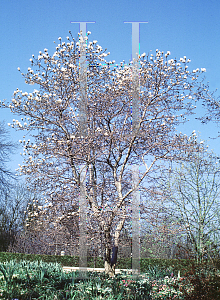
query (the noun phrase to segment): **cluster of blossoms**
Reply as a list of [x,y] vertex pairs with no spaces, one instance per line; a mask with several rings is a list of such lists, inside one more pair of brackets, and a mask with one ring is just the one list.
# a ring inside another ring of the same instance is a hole
[[[67,37],[68,42],[63,42],[61,37],[58,38],[59,42],[53,55],[51,57],[45,47],[44,52],[40,51],[36,59],[33,54],[31,60],[32,68],[29,66],[27,74],[23,74],[26,83],[31,84],[36,84],[40,87],[37,91],[35,88],[31,94],[18,89],[14,92],[14,96],[9,106],[12,112],[20,114],[25,114],[29,117],[21,118],[21,121],[13,119],[13,124],[7,124],[10,126],[22,130],[34,130],[40,128],[44,128],[49,123],[53,126],[60,117],[61,113],[65,111],[65,118],[72,124],[77,124],[78,117],[77,106],[78,91],[80,87],[80,69],[79,62],[81,50],[86,50],[86,55],[88,63],[87,74],[88,84],[91,80],[88,91],[88,98],[93,108],[97,106],[97,102],[92,102],[96,96],[95,92],[96,88],[94,81],[98,73],[100,80],[105,82],[103,87],[104,91],[120,95],[126,90],[126,95],[131,96],[131,92],[127,92],[132,80],[132,61],[127,66],[123,62],[112,69],[109,67],[116,61],[108,62],[103,58],[111,54],[98,45],[96,40],[87,44],[88,37],[83,38],[79,36],[79,42],[72,41]],[[196,81],[200,73],[199,69],[193,70],[190,74],[187,63],[191,62],[185,56],[178,61],[173,59],[168,59],[171,54],[170,51],[164,52],[156,49],[156,55],[143,53],[139,57],[140,69],[139,67],[140,81],[140,86],[139,91],[141,102],[141,113],[143,112],[147,101],[154,101],[159,98],[164,99],[177,99],[179,103],[176,109],[179,109],[185,99],[197,101],[197,96],[194,92],[194,85],[191,81]],[[62,147],[71,141],[76,141],[76,135],[71,133],[67,134],[67,140],[59,137],[56,133],[51,130],[51,135],[40,143],[30,143],[30,139],[26,142],[20,140],[20,143],[24,144],[24,150],[23,155],[30,155],[26,160],[26,165],[20,166],[20,172],[23,174],[31,174],[34,169],[39,171],[46,167],[55,168],[54,160],[57,156],[53,149],[58,146]],[[178,115],[169,114],[160,124],[163,133],[169,124],[174,125]],[[111,134],[107,125],[95,129],[96,136],[104,136],[107,140]],[[36,160],[35,156],[42,154],[46,150],[50,154],[45,157],[38,157]],[[148,121],[151,122],[154,118],[154,112],[149,112]],[[110,80],[106,80],[110,73],[113,77],[114,85]],[[201,68],[201,72],[205,72],[205,68]],[[194,109],[196,106],[192,105],[190,109]],[[181,113],[182,121],[185,117]],[[59,165],[55,167],[59,170]]]

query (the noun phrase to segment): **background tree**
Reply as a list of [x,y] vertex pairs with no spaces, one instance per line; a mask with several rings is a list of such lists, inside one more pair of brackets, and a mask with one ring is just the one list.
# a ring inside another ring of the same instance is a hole
[[[176,211],[166,205],[167,204],[164,198],[164,193],[160,187],[160,183],[161,175],[159,171],[154,176],[152,182],[144,189],[142,193],[140,209],[141,213],[140,215],[141,221],[141,257],[152,258],[171,259],[176,257],[177,245],[181,241],[182,237],[185,233],[183,222],[180,217]],[[167,166],[162,165],[163,172],[165,172]]]
[[[195,143],[188,141],[188,137],[176,131],[176,126],[186,121],[186,116],[193,112],[195,101],[207,98],[207,93],[203,88],[198,79],[200,70],[187,71],[189,61],[182,57],[179,61],[172,59],[168,60],[169,52],[165,53],[157,50],[155,56],[142,54],[139,58],[140,67],[140,118],[136,124],[136,133],[132,135],[132,114],[130,109],[132,97],[131,64],[112,67],[104,58],[108,54],[94,41],[87,46],[81,37],[77,43],[69,38],[67,43],[60,38],[54,54],[50,56],[47,49],[39,53],[38,58],[31,58],[32,66],[26,74],[21,73],[27,84],[36,84],[39,88],[31,93],[23,92],[18,89],[14,92],[13,102],[4,105],[10,108],[12,112],[22,117],[21,121],[17,120],[11,125],[19,130],[26,130],[31,133],[31,141],[21,141],[24,145],[24,163],[20,168],[21,173],[26,175],[28,183],[45,194],[45,198],[52,202],[52,206],[59,206],[63,199],[77,203],[82,176],[81,165],[86,166],[86,183],[84,191],[88,204],[88,217],[90,221],[88,227],[95,222],[98,226],[97,230],[104,233],[105,263],[106,273],[113,274],[115,266],[110,265],[111,246],[118,247],[120,233],[131,214],[127,212],[127,208],[130,203],[133,190],[131,165],[135,164],[140,165],[139,185],[147,183],[156,169],[158,161],[186,159],[186,149],[188,154],[195,149]],[[87,79],[87,118],[86,122],[87,136],[83,137],[79,134],[80,130],[79,118],[80,106],[79,92],[80,86],[79,67],[80,43],[86,46],[88,64]],[[56,209],[59,214],[57,218],[62,217],[62,210]]]
[[74,219],[73,209],[68,211],[63,206],[63,213],[65,217],[61,218],[59,217],[59,213],[52,207],[52,203],[42,202],[34,193],[30,196],[26,211],[26,218],[25,225],[16,237],[16,243],[14,243],[13,247],[10,247],[10,251],[15,252],[19,252],[35,254],[60,255],[61,251],[65,251],[66,255],[78,255],[75,250],[75,245],[77,242],[78,237],[77,218]]
[[0,122],[0,198],[4,197],[4,193],[9,190],[11,180],[15,178],[13,173],[9,170],[7,166],[7,162],[9,162],[11,153],[12,155],[16,148],[15,144],[9,141],[9,133],[7,129],[6,131],[6,126],[4,122]]
[[12,243],[17,230],[17,226],[16,223],[19,217],[17,214],[19,210],[17,206],[20,206],[20,202],[16,196],[16,191],[13,196],[10,190],[14,188],[14,183],[15,175],[11,172],[7,166],[7,162],[9,162],[11,153],[12,155],[16,148],[15,144],[9,141],[9,133],[4,122],[0,122],[0,251],[6,251],[10,243]]
[[27,207],[31,197],[29,192],[25,189],[24,185],[15,182],[12,183],[14,184],[10,183],[11,189],[4,192],[4,197],[1,198],[0,219],[0,251],[10,251],[11,247],[15,247],[17,237],[19,236],[23,229],[25,225],[27,214]]
[[177,246],[185,232],[181,221],[177,214],[170,209],[169,209],[164,205],[159,205],[159,201],[155,201],[152,206],[151,204],[144,208],[145,215],[144,219],[145,221],[142,226],[142,238],[141,242],[142,248],[142,257],[152,258],[171,259],[176,258],[177,250]]
[[[219,162],[213,153],[208,153],[203,146],[204,142],[202,140],[197,147],[197,152],[192,158],[191,162],[184,162],[177,164],[170,169],[170,172],[165,174],[163,185],[159,185],[163,190],[163,196],[172,204],[172,209],[176,209],[183,223],[194,254],[200,262],[204,258],[210,258],[211,252],[210,245],[217,242],[218,248],[220,243],[219,234],[219,220],[220,190],[220,173]],[[194,140],[197,139],[194,132]]]

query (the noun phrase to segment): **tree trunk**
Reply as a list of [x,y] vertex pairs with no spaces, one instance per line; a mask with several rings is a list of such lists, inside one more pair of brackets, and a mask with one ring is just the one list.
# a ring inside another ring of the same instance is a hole
[[112,252],[112,258],[110,258],[111,254],[111,250],[106,244],[105,255],[105,261],[104,265],[105,269],[105,274],[107,274],[112,277],[116,276],[115,275],[115,269],[117,261],[117,259],[118,247],[116,246],[113,247]]
[[117,257],[119,240],[120,233],[124,225],[125,219],[124,217],[117,226],[116,230],[114,234],[114,245],[112,255],[112,259],[110,259],[111,254],[111,250],[110,245],[111,245],[110,240],[111,242],[110,233],[110,225],[109,227],[105,227],[105,233],[106,243],[107,241],[105,248],[105,274],[107,274],[112,277],[116,276],[115,275],[115,269],[117,261]]
[[104,265],[105,269],[105,274],[111,276],[109,277],[114,277],[115,275],[115,265],[112,266],[111,263],[110,254],[111,256],[111,250],[106,244],[105,255],[105,261]]
[[114,246],[112,250],[113,250],[112,254],[111,265],[112,269],[113,269],[115,275],[115,269],[117,261],[117,259],[118,247],[116,246]]

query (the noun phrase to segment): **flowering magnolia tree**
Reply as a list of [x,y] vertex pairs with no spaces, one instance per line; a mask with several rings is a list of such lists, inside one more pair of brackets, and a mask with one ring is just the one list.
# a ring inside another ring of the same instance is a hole
[[[53,55],[49,55],[48,50],[40,51],[38,57],[30,59],[31,65],[26,73],[21,73],[26,83],[38,86],[31,94],[17,89],[11,102],[2,104],[10,108],[11,112],[21,116],[21,120],[14,120],[11,126],[19,130],[27,131],[32,137],[31,141],[21,140],[24,145],[24,161],[20,168],[20,172],[25,175],[30,185],[41,191],[52,205],[51,209],[56,206],[57,220],[64,218],[62,206],[66,205],[71,213],[79,213],[70,209],[78,202],[82,172],[82,166],[85,166],[86,176],[84,190],[88,204],[87,211],[88,231],[96,230],[103,233],[105,249],[105,265],[106,273],[114,274],[115,263],[112,267],[110,258],[112,245],[118,247],[120,233],[129,216],[128,209],[133,190],[131,166],[135,164],[140,166],[139,175],[139,182],[140,186],[152,179],[155,170],[159,161],[186,159],[188,154],[195,149],[195,144],[189,141],[187,136],[177,132],[176,128],[179,124],[187,121],[187,116],[194,112],[196,101],[207,98],[207,93],[203,88],[199,80],[199,75],[205,69],[188,71],[188,61],[185,56],[179,60],[169,59],[170,52],[165,53],[157,50],[155,55],[142,54],[138,59],[140,67],[139,72],[139,81],[140,117],[136,125],[137,130],[132,135],[132,114],[131,110],[132,98],[132,61],[129,65],[122,64],[116,65],[112,62],[107,62],[104,57],[108,55],[96,41],[85,43],[81,37],[77,43],[73,38],[67,37],[67,43],[59,37],[59,42]],[[85,44],[87,56],[87,88],[86,121],[87,135],[83,137],[80,133],[79,115],[80,109],[80,79],[79,74],[80,42]]]

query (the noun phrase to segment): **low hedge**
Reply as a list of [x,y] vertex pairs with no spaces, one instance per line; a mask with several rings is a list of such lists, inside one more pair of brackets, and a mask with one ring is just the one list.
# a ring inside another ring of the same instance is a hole
[[[41,261],[49,263],[50,262],[55,262],[59,263],[63,266],[69,266],[71,267],[79,265],[79,256],[71,256],[67,255],[63,256],[57,255],[50,255],[28,254],[20,253],[0,252],[0,262],[10,261],[15,259],[18,262],[22,260],[35,261]],[[198,265],[195,260],[183,259],[160,259],[140,258],[140,268],[141,272],[145,272],[148,268],[148,266],[156,266],[168,268],[168,267],[172,267],[177,270],[181,271],[190,269],[194,266]],[[131,258],[119,258],[117,262],[117,269],[131,269]],[[95,268],[104,268],[104,262],[101,257],[96,257],[95,262]],[[87,267],[94,267],[94,257],[87,257]],[[220,269],[220,260],[215,260],[214,264],[216,268]],[[205,265],[210,264],[209,260],[202,263]]]

